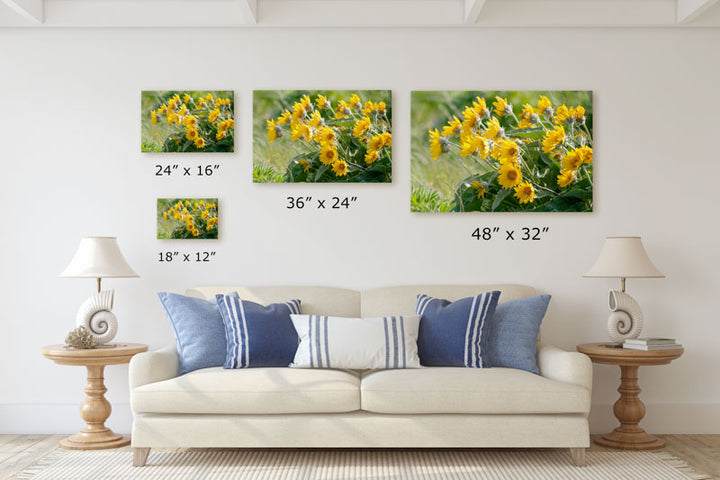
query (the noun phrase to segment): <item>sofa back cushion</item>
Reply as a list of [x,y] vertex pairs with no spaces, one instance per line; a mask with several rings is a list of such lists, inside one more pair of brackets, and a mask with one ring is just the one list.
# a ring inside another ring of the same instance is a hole
[[[207,300],[214,299],[217,294],[227,294],[236,291],[241,299],[264,305],[285,302],[289,299],[300,299],[302,303],[301,309],[303,314],[316,314],[349,317],[360,317],[360,292],[347,289],[328,287],[291,286],[266,286],[258,287],[236,286],[205,286],[192,288],[185,291],[188,296],[203,298]],[[413,314],[412,310],[407,314]]]
[[[499,304],[509,301],[530,297],[536,295],[535,289],[529,286],[521,285],[502,284],[498,285],[488,284],[490,285],[429,285],[401,286],[378,288],[361,292],[360,306],[361,316],[368,317],[390,315],[411,315],[415,313],[417,297],[421,293],[432,297],[454,301],[467,297],[471,297],[480,293],[497,290],[501,292]],[[302,313],[306,313],[304,307]]]

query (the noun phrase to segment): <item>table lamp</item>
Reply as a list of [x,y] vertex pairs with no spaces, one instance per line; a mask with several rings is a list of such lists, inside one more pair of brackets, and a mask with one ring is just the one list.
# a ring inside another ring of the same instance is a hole
[[116,237],[108,237],[91,236],[82,238],[76,253],[70,263],[60,275],[61,277],[92,278],[97,278],[97,293],[86,300],[81,306],[77,313],[76,322],[77,326],[84,326],[94,335],[96,344],[104,344],[110,342],[115,336],[117,332],[117,318],[112,312],[114,290],[101,291],[101,284],[102,278],[126,278],[139,276],[128,264],[120,251]]
[[615,278],[621,278],[621,291],[611,290],[609,294],[609,306],[611,313],[608,319],[608,332],[611,339],[617,343],[621,343],[628,338],[637,338],[642,330],[643,322],[643,314],[637,301],[625,292],[627,278],[664,278],[649,258],[644,248],[640,237],[622,236],[607,237],[599,256],[594,265],[582,277]]

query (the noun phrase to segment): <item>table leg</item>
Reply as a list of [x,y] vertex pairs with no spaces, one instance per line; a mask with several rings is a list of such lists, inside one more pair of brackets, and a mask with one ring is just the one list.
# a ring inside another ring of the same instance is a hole
[[105,426],[105,422],[110,415],[112,410],[111,404],[107,400],[104,395],[107,390],[104,384],[104,365],[88,365],[87,370],[87,384],[84,391],[87,395],[80,407],[80,416],[87,424],[79,433],[61,441],[60,445],[65,448],[77,450],[90,450],[112,448],[129,445],[131,439],[115,433]]
[[621,383],[619,388],[620,398],[614,405],[614,414],[621,424],[614,431],[595,439],[596,444],[608,447],[635,450],[646,450],[662,448],[665,444],[664,440],[660,439],[645,432],[639,425],[640,420],[645,416],[645,406],[639,398],[640,389],[638,383],[638,366],[629,366],[621,365]]

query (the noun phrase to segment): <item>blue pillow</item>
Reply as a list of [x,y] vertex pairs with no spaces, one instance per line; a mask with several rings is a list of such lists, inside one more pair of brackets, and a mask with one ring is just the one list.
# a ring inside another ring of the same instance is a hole
[[453,366],[477,368],[484,368],[489,366],[486,350],[488,322],[493,315],[500,295],[500,291],[492,291],[451,302],[421,294],[417,297],[416,313],[421,315],[418,337],[418,351],[421,364],[425,366]]
[[523,299],[506,302],[497,306],[494,316],[489,323],[488,354],[490,366],[515,368],[524,370],[534,373],[539,373],[536,360],[536,346],[540,325],[543,319],[551,299],[551,295],[540,295]]
[[179,358],[179,375],[198,369],[223,365],[225,359],[226,347],[225,331],[222,316],[215,300],[209,301],[203,299],[163,292],[159,292],[158,296],[171,323],[176,341]]
[[297,333],[291,320],[290,314],[300,314],[300,300],[295,299],[285,303],[278,303],[265,306],[230,295],[216,295],[224,325],[227,347],[223,367],[227,369],[261,367],[287,367],[293,360],[299,342]]

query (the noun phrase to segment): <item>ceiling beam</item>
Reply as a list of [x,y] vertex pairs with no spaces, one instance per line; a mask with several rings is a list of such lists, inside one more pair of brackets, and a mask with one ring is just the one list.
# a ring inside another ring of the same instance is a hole
[[677,24],[688,24],[701,15],[719,0],[677,0]]
[[1,1],[24,18],[35,24],[42,24],[44,20],[44,0],[3,0]]
[[481,13],[482,9],[486,2],[486,0],[464,0],[464,24],[475,24],[479,18]]
[[258,0],[238,0],[241,5],[240,6],[244,14],[245,19],[247,24],[257,24],[258,20],[258,16],[257,12],[258,6]]

